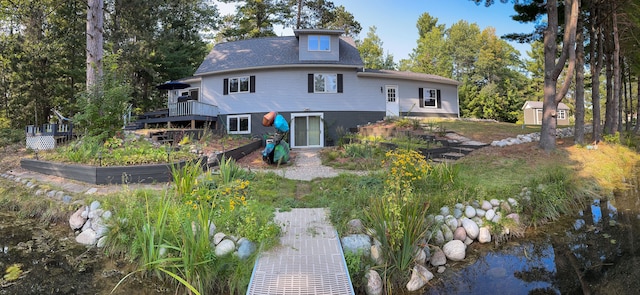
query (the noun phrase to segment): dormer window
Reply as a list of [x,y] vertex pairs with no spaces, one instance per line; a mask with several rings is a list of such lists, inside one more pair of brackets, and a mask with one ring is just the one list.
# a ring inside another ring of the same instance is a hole
[[309,35],[308,40],[308,50],[311,51],[330,51],[331,47],[330,42],[330,36],[324,35]]

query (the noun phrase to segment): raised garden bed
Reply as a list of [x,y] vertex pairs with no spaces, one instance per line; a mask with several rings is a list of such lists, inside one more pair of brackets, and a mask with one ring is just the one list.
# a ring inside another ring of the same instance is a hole
[[[171,171],[172,165],[184,165],[187,161],[182,161],[175,163],[153,164],[129,166],[116,166],[102,167],[86,165],[61,163],[29,159],[21,159],[20,164],[22,168],[28,170],[48,175],[52,175],[68,179],[94,184],[120,184],[168,182],[172,180]],[[223,155],[238,160],[248,154],[262,146],[261,141],[257,140],[248,144],[215,155],[215,160],[209,162],[206,156],[201,158],[201,163],[203,163],[203,168],[214,166],[218,164]]]

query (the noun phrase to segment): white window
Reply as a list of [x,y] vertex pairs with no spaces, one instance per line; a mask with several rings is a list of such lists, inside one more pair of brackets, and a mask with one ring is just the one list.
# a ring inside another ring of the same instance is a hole
[[337,84],[337,74],[314,74],[314,93],[337,93],[338,89]]
[[251,77],[247,76],[243,77],[229,78],[229,93],[242,93],[249,92],[250,88],[249,87],[250,78]]
[[330,42],[330,37],[325,35],[310,35],[308,38],[308,51],[330,51],[331,47]]
[[251,134],[251,116],[247,114],[248,115],[231,115],[227,116],[227,134]]
[[566,118],[566,110],[558,110],[558,117],[557,119],[561,120],[565,120]]
[[429,108],[436,108],[438,107],[437,102],[437,91],[434,89],[429,89],[425,88],[424,91],[424,107]]

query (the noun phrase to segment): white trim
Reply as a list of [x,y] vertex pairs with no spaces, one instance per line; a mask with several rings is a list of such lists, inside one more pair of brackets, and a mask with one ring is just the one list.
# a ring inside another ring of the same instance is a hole
[[[331,36],[327,35],[315,34],[311,34],[307,36],[307,51],[312,52],[330,52],[331,50]],[[318,49],[312,49],[310,48],[311,42],[311,38],[313,37],[317,37],[317,44],[316,44]],[[326,50],[321,48],[322,41],[323,37],[327,38],[328,42],[329,42],[328,47]]]
[[[336,73],[314,73],[313,76],[314,79],[313,84],[314,93],[319,93],[321,94],[326,93],[330,93],[335,94],[333,93],[338,93],[338,74]],[[316,75],[322,75],[324,82],[324,91],[318,91],[317,92],[315,83],[316,81]],[[334,78],[335,84],[335,89],[328,91],[327,92],[329,83],[327,83],[327,78],[329,77]]]
[[[290,144],[291,148],[307,148],[324,147],[324,113],[319,112],[317,113],[291,113],[291,124],[290,136],[291,140]],[[295,146],[295,142],[296,128],[295,119],[295,118],[299,117],[320,117],[320,137],[319,139],[321,144],[317,145]]]
[[[251,89],[251,80],[250,76],[239,76],[235,77],[230,77],[228,81],[228,93],[230,94],[234,94],[249,93]],[[231,86],[232,82],[231,81],[235,79],[239,80],[238,81],[238,91],[233,92],[232,90],[231,92]],[[241,85],[240,80],[244,78],[248,79],[247,80],[247,89],[246,91],[242,91],[240,85]]]
[[[251,115],[249,114],[243,114],[241,115],[227,115],[227,129],[227,134],[251,134]],[[248,130],[243,131],[238,129],[240,129],[240,120],[244,118],[248,118],[248,127],[247,125]],[[230,120],[233,118],[238,119],[237,123],[238,125],[236,126],[238,130],[239,131],[231,131],[230,128]]]
[[566,120],[567,116],[566,117],[567,113],[566,110],[558,110],[558,118],[556,119],[561,120]]
[[[437,92],[438,94],[438,89],[434,88],[423,88],[423,108],[428,109],[437,109],[439,108],[438,101]],[[432,99],[435,101],[434,106],[430,106],[426,105],[426,101],[427,99],[431,100]],[[431,91],[434,91],[434,97],[431,97]]]

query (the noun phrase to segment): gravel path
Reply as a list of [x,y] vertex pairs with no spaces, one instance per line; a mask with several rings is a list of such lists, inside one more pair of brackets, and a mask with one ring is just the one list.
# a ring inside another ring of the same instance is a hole
[[319,153],[321,149],[317,148],[313,148],[309,149],[304,149],[296,150],[296,156],[293,160],[292,165],[271,169],[251,169],[252,171],[267,172],[273,172],[285,178],[296,180],[310,181],[316,178],[331,178],[343,173],[362,175],[366,174],[366,171],[360,171],[342,170],[322,165]]

